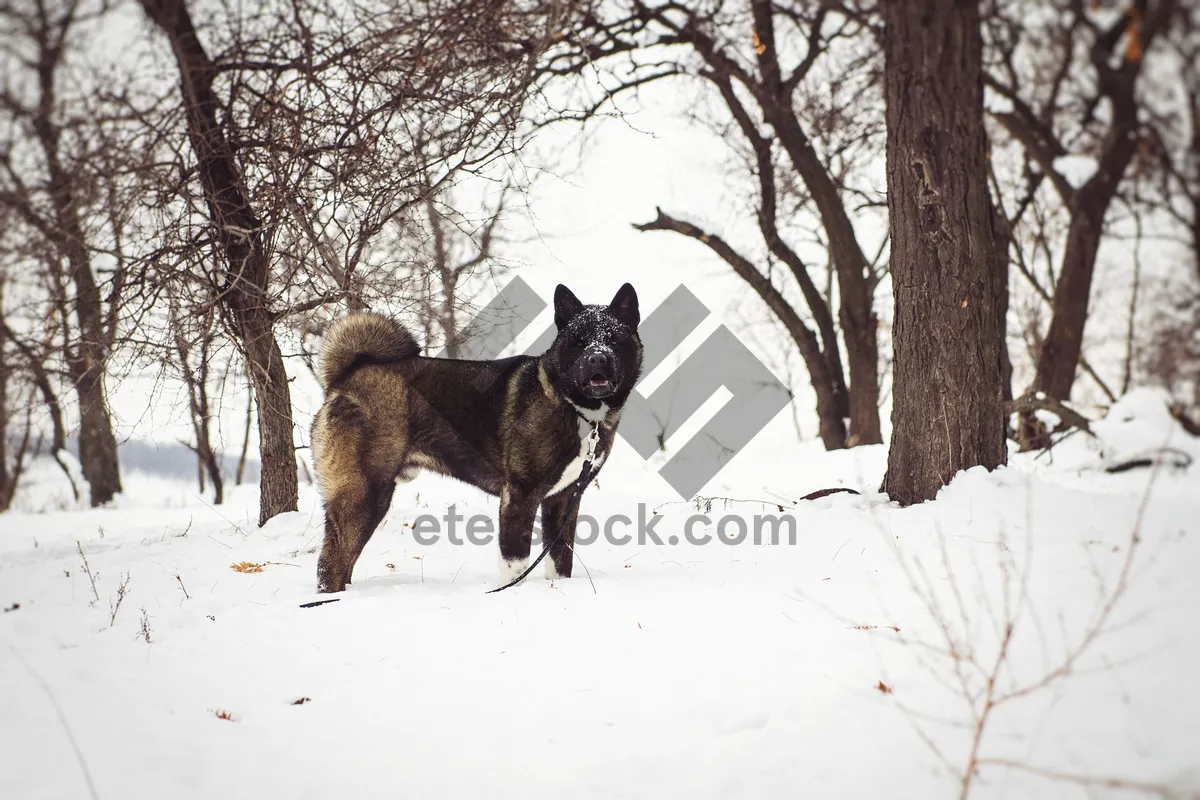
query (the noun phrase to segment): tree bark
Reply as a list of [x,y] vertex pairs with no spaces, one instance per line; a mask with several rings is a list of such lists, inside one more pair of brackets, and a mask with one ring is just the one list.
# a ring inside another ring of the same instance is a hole
[[931,499],[958,471],[980,465],[991,470],[1007,461],[1002,405],[1000,341],[1004,330],[998,318],[996,251],[987,185],[980,20],[977,2],[954,0],[893,0],[883,5],[886,29],[887,172],[895,311],[893,331],[894,351],[893,430],[883,491],[903,506]]
[[74,380],[80,408],[79,456],[81,469],[90,489],[90,504],[94,507],[106,503],[122,490],[117,453],[117,446],[104,388],[102,364],[90,359],[83,361],[73,358],[69,361],[69,368]]
[[1012,365],[1007,343],[1007,319],[1010,303],[1010,292],[1009,287],[1011,250],[1013,233],[1012,226],[1002,211],[989,197],[989,211],[992,221],[995,250],[995,259],[997,323],[1000,329],[1000,337],[998,343],[1000,359],[1002,400],[1006,402],[1013,400],[1012,387]]
[[295,454],[294,435],[290,389],[281,353],[274,335],[272,323],[255,315],[242,326],[243,346],[255,393],[260,444],[260,526],[277,514],[298,510],[298,472]]
[[222,298],[244,356],[258,410],[261,468],[259,525],[279,514],[297,509],[298,481],[290,391],[282,356],[274,334],[274,319],[268,307],[270,271],[269,256],[262,230],[229,143],[218,120],[218,101],[212,86],[218,71],[199,40],[184,0],[140,0],[148,16],[168,37],[180,72],[182,95],[190,143],[197,159],[197,172],[202,185],[217,239],[228,263]]

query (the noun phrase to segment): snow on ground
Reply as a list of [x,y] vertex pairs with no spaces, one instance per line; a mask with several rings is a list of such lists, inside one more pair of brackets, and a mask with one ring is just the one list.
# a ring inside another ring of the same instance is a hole
[[[311,608],[321,515],[311,488],[302,494],[302,510],[255,529],[254,491],[238,487],[224,507],[208,507],[187,484],[133,474],[117,509],[0,515],[0,798],[45,798],[743,797],[956,798],[975,732],[969,694],[980,709],[1008,622],[1015,621],[992,697],[1020,691],[989,714],[978,756],[1061,773],[1165,786],[1181,797],[1200,797],[1200,712],[1194,683],[1200,667],[1200,484],[1196,467],[1105,473],[1102,466],[1165,443],[1200,458],[1200,445],[1176,429],[1156,394],[1128,397],[1096,425],[1097,441],[1074,435],[1047,457],[1016,456],[1008,469],[960,474],[932,504],[900,510],[875,493],[887,459],[882,446],[827,454],[813,444],[791,445],[786,426],[764,433],[718,477],[709,518],[734,515],[748,524],[780,503],[796,520],[796,544],[670,544],[697,508],[682,501],[622,444],[582,505],[585,514],[637,516],[639,502],[663,514],[654,531],[664,542],[580,545],[576,578],[549,583],[540,574],[506,593],[485,594],[497,581],[497,545],[419,545],[406,525],[422,513],[496,514],[496,501],[452,481],[426,476],[398,490],[393,509],[359,562],[353,585],[338,603]],[[980,769],[971,797],[1103,797],[1108,790],[989,764]],[[796,503],[808,491],[839,485],[869,490]],[[113,618],[110,605],[127,574],[127,593]],[[261,572],[235,572],[239,562],[263,564]],[[1135,531],[1134,558],[1120,581]]]

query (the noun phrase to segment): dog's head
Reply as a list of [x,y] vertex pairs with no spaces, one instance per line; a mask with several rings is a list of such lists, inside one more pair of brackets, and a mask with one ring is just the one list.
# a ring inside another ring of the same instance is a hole
[[613,408],[622,406],[640,375],[643,349],[636,330],[640,321],[637,296],[632,286],[626,282],[608,305],[584,305],[566,286],[558,285],[555,294],[555,322],[559,333],[544,358],[548,374],[557,391],[578,406],[597,410],[603,404]]

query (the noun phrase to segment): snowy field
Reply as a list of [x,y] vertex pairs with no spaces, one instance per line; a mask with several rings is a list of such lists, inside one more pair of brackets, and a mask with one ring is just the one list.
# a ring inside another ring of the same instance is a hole
[[[703,494],[715,496],[708,517],[787,513],[796,521],[796,542],[671,543],[697,508],[683,502],[622,443],[582,504],[585,514],[636,516],[639,502],[662,513],[654,541],[580,545],[574,579],[547,582],[539,569],[522,585],[496,595],[497,545],[418,544],[407,526],[421,513],[496,514],[495,501],[453,481],[425,476],[401,489],[340,602],[311,608],[322,517],[311,486],[302,491],[301,510],[256,529],[255,491],[240,486],[222,508],[207,506],[190,482],[132,473],[116,509],[0,515],[0,798],[714,797],[957,798],[972,751],[978,765],[970,797],[1079,797],[1200,796],[1200,625],[1200,481],[1196,471],[1164,466],[1107,474],[1103,467],[1164,444],[1200,459],[1200,443],[1177,430],[1157,394],[1139,391],[1112,409],[1091,440],[1078,433],[1041,458],[1018,456],[1002,471],[962,473],[934,502],[902,511],[875,494],[887,456],[881,446],[827,454],[815,444],[796,446],[786,426],[767,429]],[[797,503],[802,494],[836,485],[867,490]]]

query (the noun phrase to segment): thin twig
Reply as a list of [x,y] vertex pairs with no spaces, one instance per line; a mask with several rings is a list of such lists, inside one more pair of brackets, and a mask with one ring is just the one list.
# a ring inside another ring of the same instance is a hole
[[117,593],[115,600],[110,601],[110,608],[111,612],[110,619],[110,629],[115,623],[115,618],[118,612],[122,602],[127,593],[130,580],[130,575],[127,571],[123,576],[118,586]]
[[1167,798],[1173,798],[1177,796],[1168,786],[1109,776],[1094,776],[1077,773],[1070,773],[1039,767],[1008,759],[985,758],[978,761],[980,765],[1000,767],[1017,770],[1047,778],[1052,780],[1077,784],[1083,787],[1116,789],[1127,791],[1135,791]]
[[82,548],[81,544],[77,540],[77,548],[82,560],[85,573],[88,576],[95,601],[98,602],[99,598],[95,577],[90,568],[90,565]]

